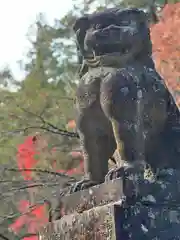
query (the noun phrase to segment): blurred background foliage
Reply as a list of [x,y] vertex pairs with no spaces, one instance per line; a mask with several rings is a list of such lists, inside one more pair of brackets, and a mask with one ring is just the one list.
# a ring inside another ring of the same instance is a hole
[[[169,1],[157,0],[159,1],[141,0],[126,0],[122,1],[114,0],[102,0],[98,1],[94,0],[73,0],[72,8],[67,14],[55,20],[53,25],[49,25],[46,20],[46,16],[40,13],[36,22],[29,27],[27,37],[31,44],[31,48],[27,53],[24,59],[20,60],[21,69],[26,72],[26,76],[22,82],[14,78],[11,71],[8,66],[0,71],[0,120],[0,162],[7,162],[15,160],[17,145],[23,141],[24,137],[35,133],[36,132],[46,133],[49,139],[48,143],[57,148],[57,153],[58,162],[61,167],[65,167],[70,159],[69,152],[72,151],[73,147],[77,148],[79,144],[77,138],[69,138],[53,132],[55,130],[42,121],[47,121],[59,129],[67,129],[67,123],[74,118],[73,101],[74,103],[74,91],[79,80],[77,73],[78,66],[77,61],[74,37],[72,30],[72,25],[77,16],[103,8],[117,6],[121,8],[130,6],[142,8],[150,12],[150,18],[152,5],[158,14],[160,9],[166,4],[179,2],[174,0]],[[166,78],[170,88],[172,89],[177,97],[179,93],[179,76],[180,68],[178,47],[179,41],[179,33],[177,28],[179,20],[177,16],[172,19],[173,13],[170,13],[170,17],[167,13],[167,21],[161,24],[157,23],[157,27],[152,25],[152,35],[155,47],[153,52],[161,52],[162,54],[156,54],[157,67]],[[163,64],[168,59],[167,55],[170,54],[176,46],[178,51],[174,51],[171,61],[168,62],[169,67],[164,74]],[[167,33],[171,37],[161,35],[163,32]],[[174,34],[171,25],[176,29],[176,34]],[[13,87],[14,91],[8,90]]]
[[[72,31],[72,25],[75,19],[83,14],[107,7],[117,6],[121,8],[130,6],[142,8],[148,12],[151,23],[151,31],[153,46],[153,57],[156,63],[157,68],[165,80],[173,94],[180,107],[180,63],[179,59],[180,53],[180,27],[180,5],[179,1],[149,0],[126,0],[122,1],[114,0],[72,0],[72,7],[69,12],[55,20],[53,25],[49,25],[46,20],[46,16],[40,13],[36,22],[29,27],[27,38],[32,45],[24,59],[19,61],[20,66],[26,73],[25,78],[21,81],[13,76],[11,69],[7,66],[0,71],[0,161],[1,165],[16,166],[16,160],[17,149],[27,136],[31,135],[42,135],[46,145],[40,147],[38,158],[38,164],[41,168],[52,169],[52,163],[55,159],[57,168],[66,170],[78,165],[82,157],[76,157],[76,162],[73,158],[71,152],[79,150],[79,142],[77,137],[68,137],[63,135],[63,130],[76,131],[75,126],[68,125],[75,117],[73,106],[75,89],[79,80],[77,73],[78,68],[74,35]],[[9,205],[0,208],[0,215],[5,215]],[[18,179],[19,176],[11,174],[11,178]],[[3,225],[9,225],[13,218]],[[156,12],[157,20],[153,17]],[[16,207],[12,205],[12,209]],[[55,149],[52,154],[52,149]],[[161,9],[163,9],[163,15]]]

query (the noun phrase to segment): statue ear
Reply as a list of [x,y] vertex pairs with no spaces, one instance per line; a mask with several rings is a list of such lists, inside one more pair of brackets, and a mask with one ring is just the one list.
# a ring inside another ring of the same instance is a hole
[[84,41],[86,34],[86,33],[90,26],[90,22],[88,16],[89,15],[86,15],[82,17],[78,19],[77,19],[73,26],[73,30],[74,30],[76,37],[77,50],[79,51],[80,55],[82,55],[84,58],[86,54],[86,52],[84,48]]
[[86,31],[90,26],[90,25],[89,21],[88,16],[84,16],[82,17],[77,19],[74,24],[73,27],[73,31],[76,32],[79,30],[82,31]]

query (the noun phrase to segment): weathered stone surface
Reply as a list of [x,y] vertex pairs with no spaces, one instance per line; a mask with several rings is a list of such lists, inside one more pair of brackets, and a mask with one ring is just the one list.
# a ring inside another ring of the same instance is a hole
[[[130,239],[136,240],[140,239],[147,240],[175,240],[180,239],[180,230],[179,226],[180,222],[180,207],[170,206],[166,205],[162,206],[158,205],[147,206],[139,205],[129,207],[128,209],[124,210],[124,214],[123,227],[125,239],[132,240]],[[119,227],[116,223],[116,228],[120,228]],[[122,226],[122,224],[119,225]]]
[[155,240],[173,240],[180,239],[180,230],[179,226],[180,222],[180,207],[152,205],[153,206],[144,206],[139,203],[134,206],[130,206],[127,208],[123,207],[120,202],[118,203],[112,203],[91,209],[80,214],[73,214],[65,216],[60,220],[54,222],[42,230],[40,234],[41,240],[111,240],[136,240],[140,239]]
[[[114,204],[111,203],[106,205],[94,208],[91,209],[80,214],[73,214],[64,216],[61,220],[56,221],[48,225],[48,227],[43,229],[40,234],[42,240],[85,240],[116,240],[115,225],[115,219]],[[119,226],[120,224],[120,218],[119,220]]]
[[165,170],[160,170],[155,180],[152,182],[140,177],[134,182],[134,186],[136,187],[136,191],[138,195],[139,201],[144,202],[152,202],[158,204],[179,204],[180,200],[180,172],[179,170],[171,169],[163,169]]
[[[76,204],[81,203],[83,194],[90,200],[90,193],[87,193],[88,190],[84,190],[83,193],[76,193],[76,202],[72,200],[72,206],[70,200],[67,206],[71,209],[72,214],[64,216],[61,220],[55,221],[42,230],[41,236],[43,240],[54,240],[63,239],[68,240],[72,239],[95,240],[103,239],[116,240],[134,240],[138,239],[157,240],[173,240],[180,239],[180,204],[180,171],[171,169],[169,169],[160,171],[155,181],[151,182],[143,178],[144,177],[131,178],[132,176],[126,179],[126,187],[133,185],[137,194],[133,202],[127,202],[123,194],[129,191],[123,189],[122,179],[103,184],[99,186],[90,189],[96,189],[94,193],[98,200],[93,206],[91,200],[87,207],[78,212],[75,208]],[[111,202],[108,204],[102,201],[105,199]],[[73,198],[75,194],[72,194],[72,196],[68,196],[67,199]],[[133,184],[129,184],[132,180]],[[110,186],[114,186],[111,190]],[[96,206],[99,204],[103,204],[100,206]]]
[[133,178],[131,175],[124,180],[124,183],[121,178],[114,180],[108,182],[97,186],[92,187],[88,189],[74,193],[75,194],[68,195],[56,200],[57,202],[55,205],[53,213],[53,220],[57,220],[61,216],[74,213],[74,212],[81,213],[86,210],[90,209],[97,206],[108,204],[108,203],[117,201],[125,195],[131,198],[131,195],[136,195],[137,201],[145,202],[166,203],[171,203],[171,204],[180,202],[180,171],[171,169],[161,170],[158,175],[154,183],[146,179],[141,175],[137,175]]
[[[154,182],[150,182],[142,178],[136,179],[136,184],[137,197],[135,205],[128,206],[124,209],[123,214],[124,220],[123,218],[124,239],[128,239],[167,240],[174,239],[172,240],[180,239],[180,230],[179,226],[180,222],[180,204],[179,206],[180,198],[180,171],[173,169],[167,169],[165,170],[161,170],[158,175]],[[118,216],[116,220],[120,217],[120,213],[118,213],[118,204],[115,208]],[[116,228],[119,228],[118,224],[116,221]],[[122,215],[122,210],[120,206],[120,211]]]
[[71,213],[75,212],[80,213],[84,211],[92,208],[97,206],[104,205],[108,203],[117,201],[123,196],[122,185],[122,179],[116,179],[103,184],[99,185],[68,195],[65,196],[59,199],[57,199],[57,201],[53,214],[53,219],[57,219],[57,215],[58,217],[61,211],[61,215],[73,214]]

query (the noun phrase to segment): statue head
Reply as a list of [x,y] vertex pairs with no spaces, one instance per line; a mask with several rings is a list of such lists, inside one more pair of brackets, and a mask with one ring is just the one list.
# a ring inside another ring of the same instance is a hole
[[94,55],[99,56],[105,55],[111,53],[117,53],[121,56],[130,52],[134,49],[139,49],[135,54],[140,54],[143,50],[145,55],[152,54],[152,49],[149,30],[146,13],[144,11],[134,8],[122,9],[114,8],[110,8],[103,11],[86,15],[76,20],[73,29],[76,34],[77,47],[80,55],[82,55],[84,59],[92,58]]

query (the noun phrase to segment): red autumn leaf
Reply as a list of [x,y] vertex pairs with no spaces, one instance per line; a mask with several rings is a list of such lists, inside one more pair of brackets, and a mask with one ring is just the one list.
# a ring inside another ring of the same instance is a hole
[[40,205],[37,207],[32,211],[31,212],[32,215],[38,219],[40,219],[40,221],[43,215],[43,222],[47,222],[48,220],[46,216],[46,204],[42,204],[44,205]]
[[28,210],[30,206],[30,205],[29,201],[25,200],[22,200],[19,202],[18,209],[21,213],[28,211]]
[[13,231],[13,232],[18,233],[23,226],[26,225],[28,233],[37,233],[40,228],[41,227],[48,222],[48,220],[46,212],[46,204],[40,205],[31,210],[30,207],[30,202],[26,200],[21,200],[18,208],[19,210],[23,215],[16,219],[16,221],[8,227]]
[[[19,218],[17,218],[15,222],[8,227],[15,233],[18,233],[23,226],[27,223],[27,216],[25,215],[20,216]],[[18,209],[20,213],[24,213],[24,212],[28,211],[29,206],[29,202],[26,200],[22,200],[19,202]]]
[[[17,158],[17,162],[19,169],[30,169],[34,167],[36,165],[37,161],[35,158],[35,156],[37,153],[35,150],[35,142],[33,140],[34,137],[30,136],[24,142],[24,143],[19,145],[18,148]],[[32,173],[29,171],[22,171],[22,174],[25,180],[31,180],[32,178]]]
[[77,158],[81,157],[82,159],[83,155],[82,157],[82,152],[76,151],[72,151],[74,152],[71,152],[72,157]]
[[10,228],[15,234],[19,233],[21,229],[26,223],[26,216],[24,215],[22,216],[21,216],[17,219],[16,220],[14,223],[9,226],[9,230]]
[[[151,30],[151,35],[153,46],[153,55],[155,59],[156,66],[158,70],[165,80],[170,89],[174,91],[179,91],[180,87],[180,60],[179,62],[180,54],[180,28],[178,27],[180,24],[180,2],[174,4],[166,4],[161,13],[162,19],[156,24],[152,25]],[[176,99],[178,104],[180,101],[180,99]]]
[[21,240],[39,240],[38,236],[31,236],[29,237],[25,237]]
[[76,124],[75,120],[70,120],[67,125],[67,128],[72,129],[76,128]]

